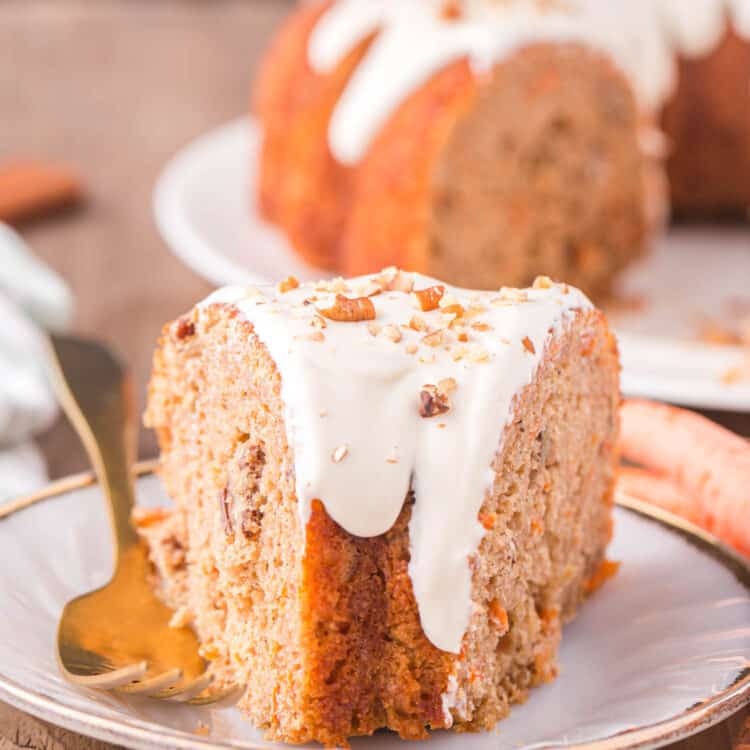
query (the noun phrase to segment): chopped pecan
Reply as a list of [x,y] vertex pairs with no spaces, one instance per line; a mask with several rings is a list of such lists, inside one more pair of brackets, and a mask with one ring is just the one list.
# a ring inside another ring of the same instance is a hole
[[456,303],[456,304],[445,305],[441,305],[440,308],[441,312],[445,314],[451,314],[455,316],[455,318],[461,318],[465,312],[465,308],[460,304]]
[[437,309],[445,291],[445,287],[441,285],[434,286],[412,292],[412,296],[416,301],[420,309],[425,312]]
[[375,309],[371,299],[367,297],[349,298],[337,293],[334,303],[331,307],[319,310],[320,313],[327,318],[339,322],[354,322],[374,320],[376,316]]
[[284,293],[299,287],[299,282],[294,276],[290,276],[285,279],[279,283],[279,292]]
[[443,414],[449,411],[451,407],[448,395],[436,386],[431,384],[425,384],[420,392],[420,400],[419,413],[424,418],[429,418]]
[[383,270],[376,279],[376,283],[378,283],[383,291],[397,291],[407,293],[413,291],[414,281],[412,276],[395,267],[390,267]]
[[413,315],[409,322],[409,327],[414,330],[419,332],[426,331],[428,327],[426,321],[421,317],[417,315]]
[[380,295],[382,293],[383,289],[380,284],[376,283],[376,281],[367,281],[367,282],[359,286],[354,289],[355,294],[360,297],[371,297]]
[[414,285],[414,281],[413,277],[399,270],[387,285],[387,291],[397,291],[405,293],[410,293],[413,289]]
[[394,343],[399,343],[402,339],[402,334],[399,328],[392,324],[390,324],[383,327],[379,335],[381,335]]
[[502,287],[499,292],[500,298],[509,303],[521,303],[528,302],[528,294],[525,290],[508,287]]
[[442,295],[439,301],[439,305],[441,312],[448,313],[453,313],[458,315],[462,315],[465,309],[460,303],[458,299],[455,295],[448,293]]
[[444,332],[441,330],[437,330],[433,332],[426,335],[422,338],[422,342],[426,345],[432,347],[437,347],[441,345],[444,341]]
[[322,280],[315,283],[313,288],[317,291],[332,293],[341,293],[350,290],[345,280],[341,277],[337,277],[330,280]]
[[536,277],[535,281],[533,283],[533,289],[550,289],[553,285],[553,281],[547,276],[541,275]]
[[451,353],[451,357],[453,361],[461,361],[468,355],[469,351],[468,347],[461,345],[462,346],[451,347],[450,351]]
[[489,360],[489,352],[483,347],[478,345],[474,345],[469,348],[468,352],[468,356],[471,361],[476,362],[485,362]]

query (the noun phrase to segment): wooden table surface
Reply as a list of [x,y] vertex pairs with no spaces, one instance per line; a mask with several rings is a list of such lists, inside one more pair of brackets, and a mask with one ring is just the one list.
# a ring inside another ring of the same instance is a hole
[[[0,3],[0,160],[25,156],[66,162],[82,173],[89,198],[84,209],[26,227],[23,232],[38,253],[66,277],[77,297],[76,331],[109,340],[134,366],[142,403],[152,349],[162,323],[185,311],[211,288],[170,255],[156,233],[150,209],[152,183],[166,159],[191,138],[244,112],[255,62],[271,29],[292,4],[289,0],[5,0]],[[108,746],[53,727],[0,703],[0,748],[100,749]],[[62,421],[41,439],[54,477],[86,468],[85,458],[69,428]],[[683,750],[728,750],[740,734],[744,714],[674,747]],[[750,435],[750,416],[712,415],[745,435]],[[139,454],[145,458],[156,453],[152,436],[142,431]]]

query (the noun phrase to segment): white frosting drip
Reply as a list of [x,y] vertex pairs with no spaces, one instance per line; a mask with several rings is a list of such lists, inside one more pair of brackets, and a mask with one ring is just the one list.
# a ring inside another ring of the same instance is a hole
[[[331,517],[351,534],[368,538],[384,533],[395,523],[410,488],[414,489],[415,501],[409,526],[411,559],[409,569],[423,629],[433,644],[446,651],[458,653],[471,611],[471,573],[468,559],[475,554],[485,530],[476,518],[494,475],[491,467],[516,394],[532,381],[548,340],[557,334],[573,312],[591,304],[577,289],[556,286],[525,291],[528,301],[514,302],[496,292],[472,292],[446,286],[446,291],[475,316],[466,323],[467,343],[458,342],[456,328],[446,329],[443,345],[431,347],[421,340],[426,335],[405,326],[417,314],[433,329],[446,326],[452,317],[439,311],[421,312],[409,294],[390,290],[373,297],[377,327],[394,326],[374,336],[368,322],[327,322],[323,341],[311,320],[332,303],[333,294],[308,284],[282,294],[274,286],[251,290],[230,287],[219,290],[201,304],[231,303],[250,321],[278,367],[281,376],[287,434],[294,458],[296,489],[303,526],[309,521],[312,500],[321,499]],[[421,389],[452,377],[458,386],[450,393],[451,411],[428,419],[419,414]],[[353,298],[371,276],[349,282],[342,293]],[[440,283],[415,274],[416,289]],[[397,331],[402,339],[395,341],[385,334]]]
[[505,3],[488,0],[465,0],[461,20],[447,20],[441,17],[442,0],[338,0],[322,15],[309,39],[308,56],[313,70],[328,73],[357,43],[372,32],[379,32],[345,89],[333,113],[329,129],[329,143],[333,156],[343,164],[357,164],[389,116],[414,90],[454,60],[466,57],[478,76],[524,45],[542,41],[579,42],[607,53],[628,76],[644,108],[655,112],[672,92],[676,82],[676,54],[691,56],[708,53],[718,42],[729,17],[739,32],[750,37],[750,0],[620,0],[614,4],[605,0],[564,0],[546,5],[534,0],[513,0]]

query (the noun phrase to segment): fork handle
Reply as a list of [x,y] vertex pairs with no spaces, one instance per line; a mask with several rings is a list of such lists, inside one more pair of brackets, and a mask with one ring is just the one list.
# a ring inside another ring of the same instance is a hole
[[133,472],[135,448],[135,413],[132,380],[126,368],[108,348],[94,341],[57,335],[50,335],[50,373],[52,383],[62,407],[74,427],[86,450],[107,501],[117,560],[131,547],[139,542],[131,522],[131,515],[135,498]]

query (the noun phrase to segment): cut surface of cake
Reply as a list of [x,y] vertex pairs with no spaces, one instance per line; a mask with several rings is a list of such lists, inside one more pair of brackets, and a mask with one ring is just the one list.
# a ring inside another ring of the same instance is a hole
[[254,108],[263,130],[257,198],[259,212],[284,230],[294,248],[309,262],[349,274],[370,272],[388,264],[399,264],[466,286],[526,285],[539,273],[565,278],[593,296],[605,296],[620,271],[644,252],[669,213],[670,200],[679,217],[746,216],[750,196],[750,0],[634,0],[542,2],[535,0],[316,0],[300,4],[285,23],[266,54],[255,87]]
[[406,738],[424,738],[429,728],[491,729],[533,686],[555,678],[561,628],[601,577],[611,530],[611,510],[616,451],[619,366],[615,342],[604,318],[578,290],[540,277],[531,288],[476,293],[393,268],[372,276],[299,285],[293,278],[274,286],[222,288],[164,330],[155,358],[146,422],[157,431],[161,449],[160,475],[175,507],[140,524],[154,563],[155,581],[179,623],[194,626],[218,681],[248,685],[239,709],[272,739],[298,743],[316,740],[330,746],[388,727]]

